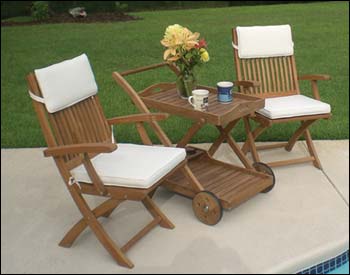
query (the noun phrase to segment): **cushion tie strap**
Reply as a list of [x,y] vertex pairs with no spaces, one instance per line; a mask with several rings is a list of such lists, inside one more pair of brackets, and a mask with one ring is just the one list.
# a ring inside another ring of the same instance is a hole
[[238,46],[239,45],[237,45],[232,42],[232,47],[237,50],[239,49]]
[[45,102],[44,98],[38,96],[33,93],[29,90],[28,91],[28,92],[31,98],[36,101],[41,103],[45,104]]
[[75,178],[71,176],[68,181],[68,185],[71,186],[75,184],[79,187],[80,190],[81,188],[81,187],[77,180]]
[[112,143],[115,143],[114,133],[113,129],[114,131],[114,125],[111,125],[111,139]]

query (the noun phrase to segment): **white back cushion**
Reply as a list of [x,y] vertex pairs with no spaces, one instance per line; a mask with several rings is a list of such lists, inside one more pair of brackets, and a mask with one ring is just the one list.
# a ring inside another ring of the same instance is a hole
[[290,25],[279,25],[275,26],[263,26],[241,27],[236,28],[237,32],[238,44],[238,54],[240,58],[261,58],[265,57],[288,56],[293,55],[293,43],[292,38],[291,29]]
[[55,64],[45,68],[35,70],[35,74],[44,99],[47,110],[51,113],[59,111],[83,100],[97,93],[98,88],[88,59],[85,53],[77,57]]

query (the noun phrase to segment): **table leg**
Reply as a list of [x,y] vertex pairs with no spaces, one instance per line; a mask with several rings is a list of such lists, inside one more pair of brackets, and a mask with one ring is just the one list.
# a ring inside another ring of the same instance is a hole
[[185,135],[178,143],[176,146],[177,147],[184,148],[190,141],[195,134],[203,127],[205,123],[205,119],[200,119],[191,126]]
[[[247,157],[245,155],[241,149],[229,133],[227,135],[226,133],[226,138],[229,145],[236,154],[240,160],[247,169],[254,169],[251,163]],[[222,132],[224,131],[224,128],[220,126],[217,126],[218,130]]]
[[[267,128],[267,127],[261,124],[262,125],[260,125],[252,131],[253,140],[255,141],[259,135],[260,136]],[[250,146],[249,140],[246,140],[246,141],[242,147],[241,149],[246,155],[250,150],[249,146]]]
[[229,145],[238,157],[245,167],[249,169],[253,169],[253,167],[251,163],[239,146],[237,144],[230,134],[231,130],[235,127],[239,119],[236,119],[227,124],[225,128],[221,126],[216,126],[220,133],[220,135],[216,141],[212,144],[208,151],[209,155],[212,156],[217,151],[219,147],[224,141],[226,139]]
[[247,116],[243,118],[245,129],[247,137],[247,140],[249,144],[250,149],[254,162],[260,162],[260,159],[258,154],[257,151],[255,144],[253,135],[251,130],[250,121],[249,123],[249,119]]
[[239,120],[238,118],[237,120],[231,121],[225,128],[223,133],[220,133],[220,135],[214,142],[209,149],[208,152],[210,156],[213,156],[216,151],[217,151],[220,146],[224,141],[226,139],[226,135],[233,129]]
[[[228,140],[227,141],[229,145],[239,158],[240,160],[247,169],[254,169],[251,163],[237,144],[230,134],[231,129],[232,130],[239,120],[239,119],[232,121],[225,127],[220,126],[216,126],[219,131],[220,131],[220,135],[218,139],[213,143],[208,152],[212,156],[219,147],[224,140]],[[203,118],[193,123],[193,124],[182,139],[178,142],[177,147],[184,148],[190,141],[193,136],[204,126],[206,122]]]
[[194,191],[197,193],[203,191],[204,191],[204,189],[203,187],[191,170],[188,166],[187,163],[182,169],[181,167],[182,172],[191,186],[193,191]]

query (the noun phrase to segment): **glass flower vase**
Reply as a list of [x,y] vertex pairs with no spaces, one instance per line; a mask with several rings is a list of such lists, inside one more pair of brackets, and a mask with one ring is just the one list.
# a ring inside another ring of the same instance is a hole
[[178,94],[181,98],[186,99],[190,96],[191,96],[193,90],[196,89],[196,85],[197,85],[196,79],[193,73],[188,73],[190,74],[180,74],[177,79],[176,83],[177,89]]

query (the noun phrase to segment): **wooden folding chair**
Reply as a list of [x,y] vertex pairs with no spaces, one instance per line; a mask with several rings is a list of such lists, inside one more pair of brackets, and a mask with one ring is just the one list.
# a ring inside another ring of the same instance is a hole
[[[295,121],[300,121],[301,125],[294,133],[291,137],[288,142],[277,143],[268,145],[257,146],[252,142],[253,146],[249,146],[249,142],[245,142],[242,148],[245,155],[250,150],[255,162],[259,161],[259,156],[257,150],[270,149],[284,147],[286,151],[291,151],[297,140],[304,135],[310,156],[294,159],[284,160],[267,163],[269,166],[273,167],[312,161],[315,167],[322,169],[321,164],[316,152],[308,127],[319,119],[329,119],[331,115],[331,109],[329,104],[321,102],[317,82],[319,80],[328,80],[331,78],[327,75],[310,75],[298,76],[295,61],[291,29],[289,25],[282,25],[278,26],[237,27],[232,30],[234,58],[236,71],[236,76],[239,81],[244,81],[244,85],[238,86],[240,92],[265,98],[265,107],[249,117],[260,124],[253,131],[248,134],[249,138],[256,140],[263,132],[274,124]],[[298,80],[310,80],[313,93],[314,99],[301,95],[299,87]]]
[[[80,56],[31,73],[27,77],[30,95],[48,147],[44,152],[45,157],[53,157],[59,171],[75,203],[83,216],[68,232],[58,245],[69,248],[86,227],[90,227],[100,242],[120,265],[131,268],[134,264],[126,257],[125,252],[147,233],[158,224],[162,227],[171,229],[175,227],[151,199],[153,193],[162,181],[180,168],[187,175],[190,183],[194,178],[186,166],[186,153],[184,149],[163,147],[114,143],[110,125],[126,123],[136,123],[138,130],[146,144],[152,144],[142,123],[147,122],[158,127],[155,121],[167,118],[167,114],[161,113],[154,114],[148,113],[106,119],[97,95],[97,86],[86,54]],[[116,245],[96,219],[102,216],[108,217],[118,205],[126,200],[141,201],[154,219],[122,247]],[[107,197],[106,201],[92,210],[84,199],[83,194]],[[158,135],[161,130],[156,130]],[[167,139],[166,144],[171,144]]]

